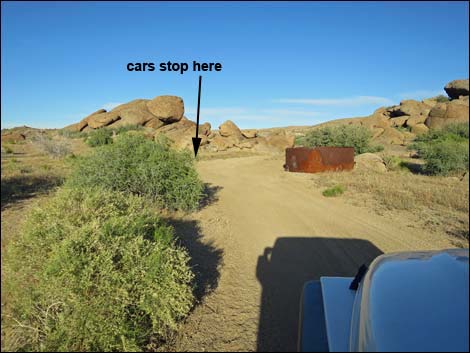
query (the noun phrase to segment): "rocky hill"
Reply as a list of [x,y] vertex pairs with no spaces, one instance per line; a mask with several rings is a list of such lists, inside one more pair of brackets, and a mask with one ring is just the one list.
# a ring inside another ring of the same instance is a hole
[[[418,135],[426,132],[431,128],[439,128],[450,123],[469,121],[469,79],[452,81],[444,87],[448,97],[440,96],[419,101],[413,100],[404,100],[399,105],[378,108],[371,116],[336,120],[310,127],[294,127],[257,130],[240,130],[233,121],[227,120],[217,130],[213,130],[209,122],[200,125],[199,134],[202,138],[201,148],[214,152],[229,150],[281,151],[294,145],[295,135],[301,134],[310,129],[323,126],[343,124],[360,124],[370,129],[374,139],[380,144],[405,145]],[[146,128],[148,135],[154,138],[161,134],[167,135],[177,148],[191,148],[195,130],[195,123],[184,116],[184,102],[180,97],[172,96],[159,96],[151,100],[138,99],[119,106],[108,112],[103,109],[96,111],[75,124],[69,126],[64,129],[76,131],[89,131],[103,127],[109,127],[113,128],[128,125],[140,125]]]

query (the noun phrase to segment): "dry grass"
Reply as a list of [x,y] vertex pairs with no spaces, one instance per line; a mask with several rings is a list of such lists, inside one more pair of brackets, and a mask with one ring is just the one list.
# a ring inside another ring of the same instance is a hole
[[378,213],[382,214],[388,211],[400,211],[413,216],[432,231],[440,232],[468,239],[469,233],[469,190],[468,179],[462,180],[455,177],[442,177],[414,174],[408,171],[390,171],[386,173],[376,173],[357,170],[350,172],[325,173],[316,175],[312,178],[319,187],[329,187],[339,184],[344,185],[347,189],[347,196],[353,203],[371,207]]

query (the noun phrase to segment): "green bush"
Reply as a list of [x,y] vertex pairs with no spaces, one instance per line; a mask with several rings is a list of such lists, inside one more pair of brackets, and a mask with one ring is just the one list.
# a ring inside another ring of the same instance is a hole
[[2,270],[8,279],[5,283],[5,291],[8,298],[8,315],[2,317],[2,338],[5,350],[34,351],[129,351],[152,350],[159,348],[178,327],[180,322],[189,312],[193,304],[192,283],[193,275],[188,264],[189,258],[186,251],[176,245],[173,239],[173,229],[162,222],[145,199],[123,193],[100,189],[76,189],[66,188],[59,191],[49,202],[34,210],[24,227],[23,233],[9,244]]
[[451,140],[459,142],[463,142],[469,139],[469,127],[468,123],[453,123],[455,124],[450,124],[440,129],[430,129],[426,134],[419,135],[415,138],[414,143],[409,147],[412,149],[416,149],[416,144],[421,143],[429,143],[438,141]]
[[469,169],[469,127],[467,123],[461,123],[459,124],[451,124],[441,129],[435,129],[431,130],[425,134],[419,136],[415,139],[414,143],[409,146],[410,149],[415,149],[419,157],[423,158],[425,161],[424,171],[433,175],[446,175],[452,173],[463,172]]
[[134,124],[131,124],[127,125],[121,126],[117,128],[112,128],[111,130],[116,132],[116,134],[127,133],[125,132],[132,131],[138,131],[143,130],[143,126]]
[[92,156],[77,158],[75,169],[72,173],[68,183],[79,187],[94,186],[100,186],[111,189],[149,197],[156,201],[160,206],[169,209],[179,209],[187,211],[196,209],[203,194],[203,185],[194,167],[194,159],[189,151],[180,152],[172,149],[165,143],[154,142],[146,139],[142,136],[124,134],[117,137],[113,144],[100,147]]
[[308,147],[328,146],[339,147],[354,147],[356,155],[368,152],[375,152],[380,150],[381,146],[372,146],[371,143],[372,136],[370,131],[366,127],[358,125],[341,125],[334,127],[329,127],[329,126],[313,130],[307,133],[305,137],[297,139],[298,144]]
[[105,128],[100,128],[90,132],[86,138],[86,142],[89,146],[94,147],[110,144],[113,142],[112,136],[113,134],[112,130]]
[[332,187],[324,190],[322,193],[323,196],[328,197],[333,197],[341,195],[344,193],[345,189],[342,185],[336,185]]
[[65,129],[61,129],[57,131],[59,135],[64,137],[74,139],[79,138],[83,138],[87,136],[88,135],[86,132],[80,131],[73,131]]
[[391,155],[383,155],[382,157],[387,170],[394,171],[406,169],[406,167],[404,163],[400,157]]
[[449,98],[441,94],[442,95],[438,95],[434,100],[439,103],[444,103],[449,101]]
[[469,169],[469,146],[468,142],[459,142],[450,140],[446,140],[430,144],[426,146],[422,146],[418,151],[419,155],[426,161],[424,171],[430,174],[437,175],[446,175],[455,172],[463,172]]

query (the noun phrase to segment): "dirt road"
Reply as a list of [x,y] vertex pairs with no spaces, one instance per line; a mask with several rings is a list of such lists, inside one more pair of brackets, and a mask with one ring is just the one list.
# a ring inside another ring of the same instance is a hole
[[187,238],[196,236],[200,241],[193,247],[195,269],[199,273],[201,288],[215,288],[195,310],[188,320],[178,341],[178,350],[232,350],[291,351],[296,349],[298,308],[302,284],[309,279],[317,279],[321,276],[353,276],[360,265],[369,262],[378,255],[395,251],[448,248],[453,247],[449,239],[407,226],[406,220],[389,219],[365,208],[352,205],[345,200],[347,195],[337,198],[325,198],[312,182],[311,175],[283,172],[283,157],[250,157],[198,162],[198,169],[204,181],[209,184],[214,194],[212,202],[199,212],[176,225],[178,231]]

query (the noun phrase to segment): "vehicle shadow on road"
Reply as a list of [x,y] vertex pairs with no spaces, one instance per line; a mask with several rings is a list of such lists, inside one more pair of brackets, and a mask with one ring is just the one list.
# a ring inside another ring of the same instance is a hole
[[177,240],[179,244],[186,248],[190,256],[190,265],[195,275],[194,285],[195,283],[194,293],[197,303],[201,302],[203,298],[217,288],[218,283],[220,276],[220,268],[222,264],[223,250],[215,246],[212,242],[204,240],[198,222],[194,220],[188,220],[176,218],[169,218],[165,220],[174,227]]
[[258,258],[257,269],[257,277],[262,286],[262,291],[257,342],[257,350],[270,352],[297,351],[297,344],[299,309],[301,294],[304,283],[310,280],[316,280],[323,276],[340,276],[353,277],[362,264],[367,264],[383,253],[369,241],[356,239],[321,238],[315,237],[279,237],[272,248],[266,248],[263,254]]

